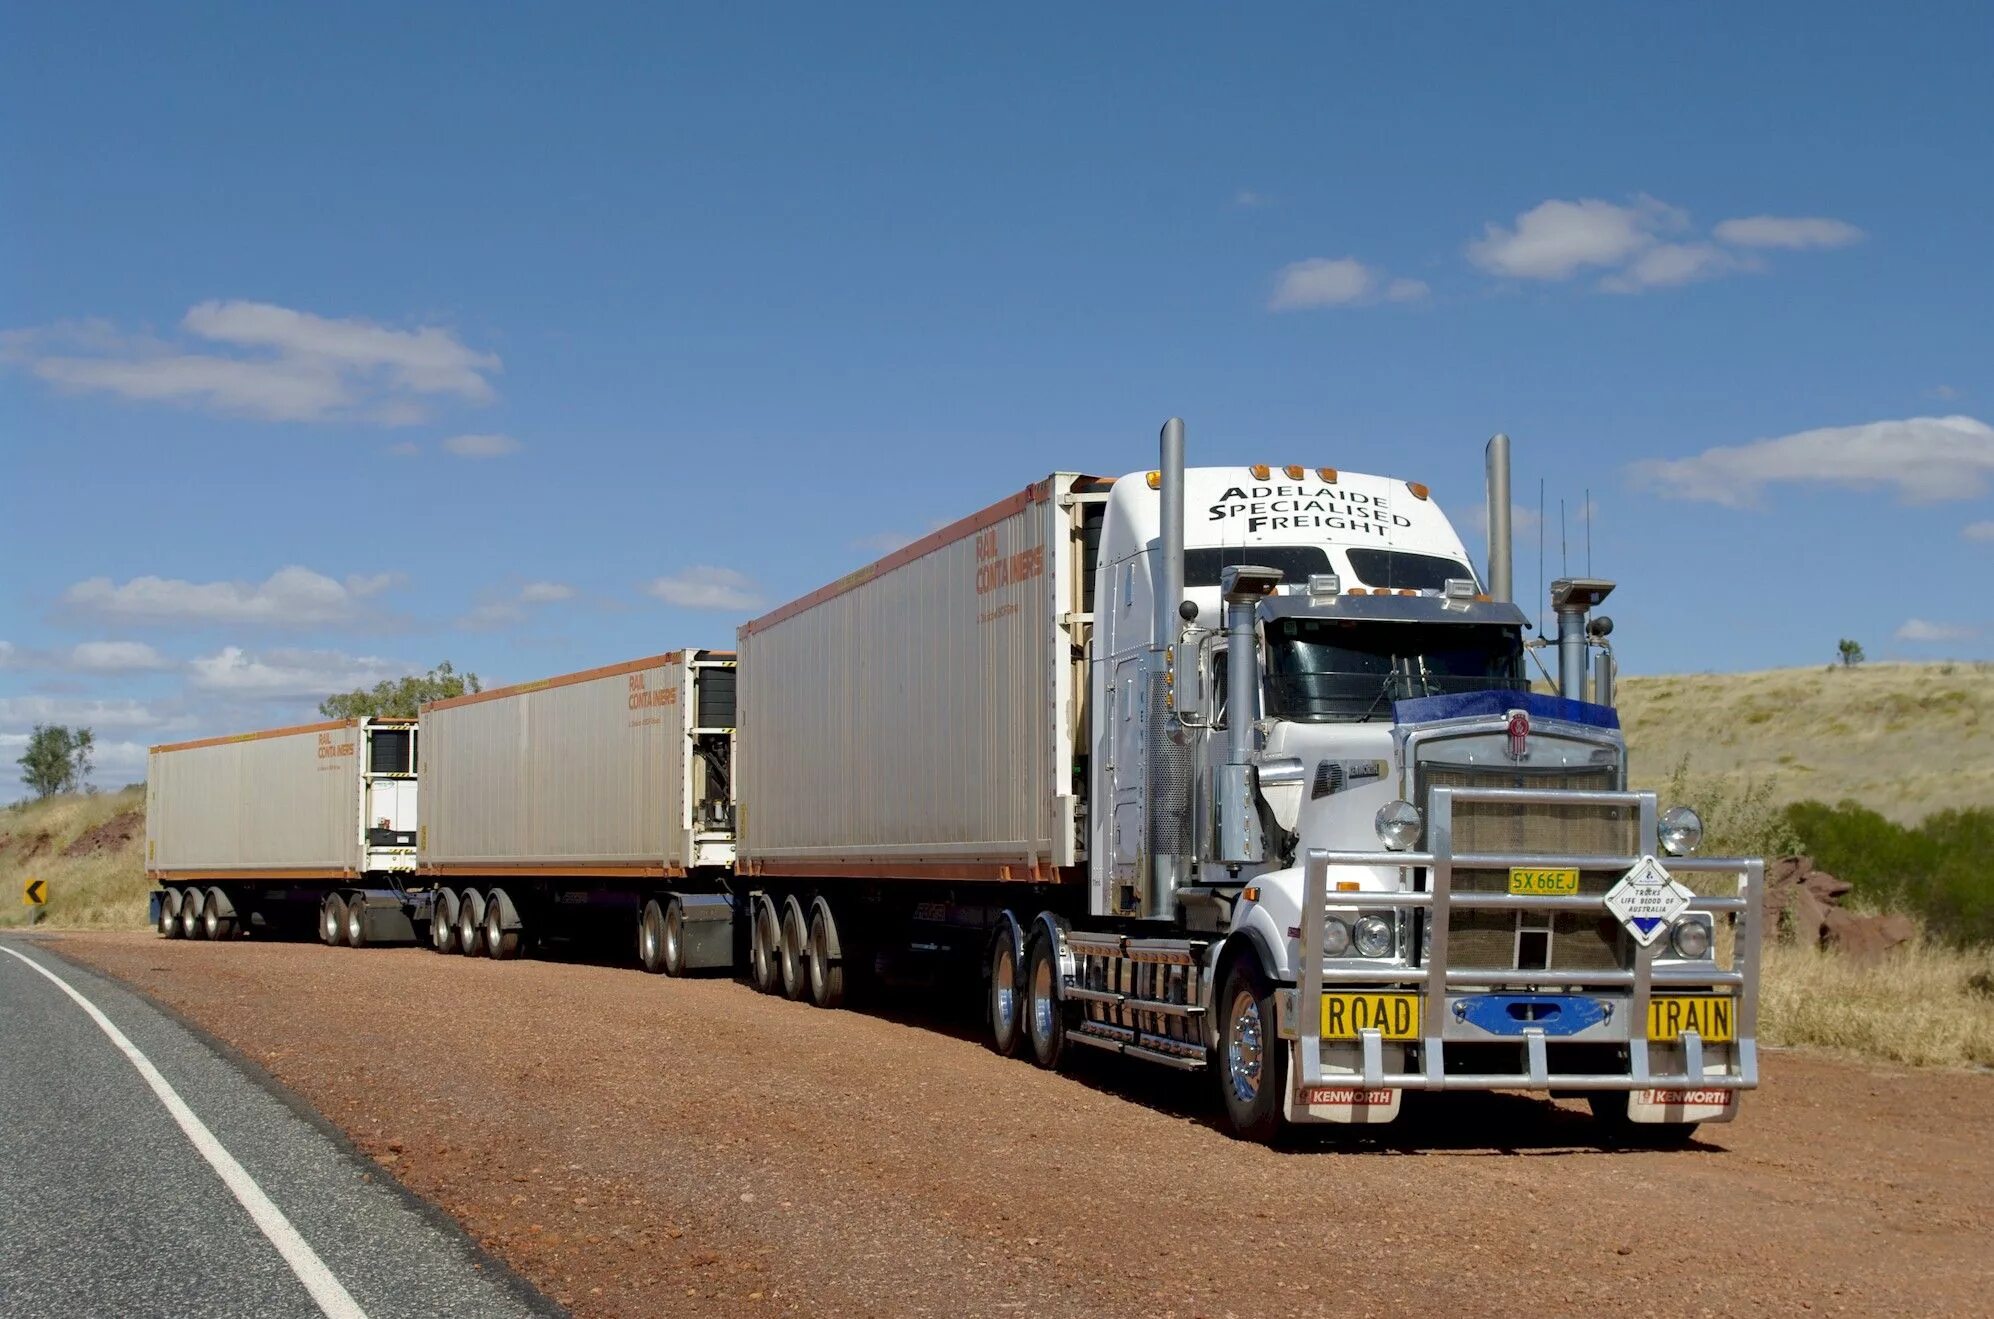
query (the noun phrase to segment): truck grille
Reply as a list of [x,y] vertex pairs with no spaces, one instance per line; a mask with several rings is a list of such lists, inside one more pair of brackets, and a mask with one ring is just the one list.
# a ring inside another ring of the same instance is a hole
[[[1604,912],[1522,912],[1458,909],[1451,917],[1449,961],[1460,969],[1618,970],[1631,965],[1631,946],[1618,923]],[[1634,856],[1638,843],[1638,817],[1633,807],[1578,805],[1529,805],[1456,801],[1452,821],[1451,850],[1456,853],[1507,853],[1553,857],[1576,855]],[[1432,787],[1510,787],[1542,790],[1611,791],[1618,787],[1618,770],[1612,765],[1550,767],[1464,765],[1424,762],[1418,766],[1417,791],[1430,819]],[[1458,892],[1507,892],[1508,871],[1454,869],[1451,886]],[[1620,877],[1619,869],[1580,871],[1580,893],[1602,896]]]

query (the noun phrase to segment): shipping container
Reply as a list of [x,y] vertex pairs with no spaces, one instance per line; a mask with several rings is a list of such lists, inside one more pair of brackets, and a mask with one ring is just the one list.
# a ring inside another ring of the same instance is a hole
[[742,706],[739,788],[742,872],[755,878],[789,876],[1060,882],[1080,879],[1084,863],[1085,627],[1092,563],[1090,548],[1106,486],[1094,478],[1061,472],[739,629],[738,640]]
[[731,656],[715,652],[676,652],[432,703],[422,711],[425,816],[419,840],[421,874],[430,878],[489,877],[511,873],[592,877],[681,877],[696,869],[731,866],[734,856],[728,779],[733,701]]

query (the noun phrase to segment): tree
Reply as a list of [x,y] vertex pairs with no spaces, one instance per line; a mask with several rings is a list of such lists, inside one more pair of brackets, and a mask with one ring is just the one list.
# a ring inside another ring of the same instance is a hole
[[1864,662],[1865,658],[1863,647],[1856,640],[1844,638],[1838,642],[1838,652],[1842,666],[1851,668]]
[[475,673],[456,671],[450,662],[444,661],[421,676],[411,675],[395,680],[383,680],[370,690],[361,689],[329,696],[319,706],[320,713],[331,719],[415,717],[423,704],[481,691],[483,686]]
[[95,740],[92,729],[38,724],[33,727],[26,750],[17,763],[22,767],[22,780],[40,798],[76,790],[85,784],[92,767],[91,758]]

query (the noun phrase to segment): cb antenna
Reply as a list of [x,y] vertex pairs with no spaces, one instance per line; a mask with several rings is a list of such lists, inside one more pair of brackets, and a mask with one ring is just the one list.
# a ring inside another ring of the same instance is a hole
[[1589,487],[1584,491],[1584,514],[1586,545],[1586,573],[1589,578],[1592,574],[1592,506]]
[[1537,601],[1539,608],[1539,618],[1538,633],[1540,640],[1545,634],[1545,621],[1544,614],[1546,595],[1545,564],[1545,480],[1540,476],[1540,491],[1538,517],[1539,533],[1539,589],[1537,593]]

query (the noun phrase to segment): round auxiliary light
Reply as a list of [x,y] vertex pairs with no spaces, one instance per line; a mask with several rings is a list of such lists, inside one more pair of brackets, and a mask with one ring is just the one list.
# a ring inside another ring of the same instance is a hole
[[1393,950],[1393,931],[1391,923],[1383,917],[1376,915],[1367,915],[1358,919],[1354,928],[1354,944],[1360,956],[1374,958],[1388,956]]
[[1323,935],[1323,955],[1332,957],[1340,956],[1347,952],[1351,942],[1350,928],[1342,921],[1332,917],[1325,920]]
[[1692,917],[1677,922],[1672,929],[1671,938],[1672,945],[1679,956],[1690,959],[1703,959],[1710,954],[1712,939],[1711,925],[1701,917]]
[[1375,816],[1375,827],[1378,838],[1385,848],[1392,851],[1409,851],[1418,843],[1423,823],[1419,809],[1404,800],[1394,800],[1381,807]]
[[1675,806],[1662,816],[1659,825],[1659,838],[1662,848],[1671,855],[1685,856],[1695,852],[1702,842],[1704,826],[1698,814],[1688,806]]

